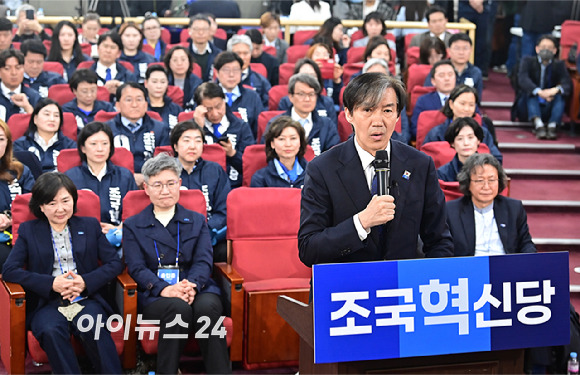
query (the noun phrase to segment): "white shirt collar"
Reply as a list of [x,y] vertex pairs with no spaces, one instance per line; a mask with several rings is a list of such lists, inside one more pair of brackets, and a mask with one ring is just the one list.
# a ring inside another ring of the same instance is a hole
[[9,92],[13,92],[16,94],[18,94],[22,92],[21,89],[21,85],[19,85],[16,89],[12,90],[11,90],[5,86],[4,82],[0,83],[0,86],[2,93],[6,98],[10,98]]
[[106,175],[107,169],[107,165],[105,164],[104,166],[98,174],[95,174],[88,163],[87,162],[87,166],[92,175],[96,177],[99,181],[102,181],[102,178]]
[[[228,128],[230,123],[229,122],[226,115],[224,115],[220,122],[220,127],[219,125],[218,130],[222,135]],[[211,130],[213,134],[213,125],[206,117],[205,122],[205,127]]]
[[[372,181],[375,172],[372,164],[375,159],[375,157],[361,147],[358,142],[355,134],[354,138],[354,142],[355,148],[361,162],[361,166],[365,175],[369,189],[371,189]],[[387,145],[386,150],[388,154],[389,160],[391,160],[391,145],[390,140]]]
[[47,142],[37,133],[39,132],[35,132],[34,135],[34,141],[45,151],[55,143],[58,141],[58,132]]
[[102,78],[106,78],[106,69],[110,68],[112,80],[116,77],[117,73],[116,63],[114,63],[109,67],[108,67],[104,65],[99,61],[97,61],[96,70],[97,75]]
[[202,55],[206,53],[206,52],[211,54],[212,50],[208,41],[205,47],[203,50],[199,51],[194,43],[191,44],[192,51],[197,54]]
[[[309,121],[303,126],[305,131],[305,135],[307,139],[313,127],[312,113],[309,113],[305,120]],[[296,112],[294,107],[292,107],[291,112],[291,118],[295,121],[301,122],[299,121],[303,119],[297,112]]]

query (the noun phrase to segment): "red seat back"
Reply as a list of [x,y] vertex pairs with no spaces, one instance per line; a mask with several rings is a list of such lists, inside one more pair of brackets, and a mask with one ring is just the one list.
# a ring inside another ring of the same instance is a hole
[[183,107],[183,102],[184,94],[183,90],[179,87],[177,86],[169,85],[167,91],[167,96],[169,96],[172,100],[174,102],[180,106]]
[[[420,150],[433,158],[436,169],[442,166],[450,162],[454,157],[456,153],[455,149],[450,146],[448,142],[444,141],[437,141],[435,142],[430,142],[421,146]],[[481,142],[478,148],[478,153],[491,153],[487,145]]]
[[285,111],[273,110],[271,111],[264,111],[259,114],[258,118],[257,141],[258,142],[260,142],[263,135],[264,135],[268,122],[273,118],[281,114],[285,113]]
[[307,52],[310,47],[309,45],[293,45],[289,47],[288,48],[286,52],[287,54],[287,62],[290,63],[295,63],[299,60],[305,57]]
[[153,56],[155,55],[155,48],[148,44],[143,44],[142,47],[142,51],[149,54]]
[[304,45],[308,40],[313,38],[314,36],[318,31],[319,30],[299,30],[294,33],[293,45]]
[[[106,122],[111,120],[120,112],[112,112],[100,111],[95,114],[94,121]],[[147,111],[146,114],[153,119],[157,121],[163,121],[159,113],[152,111]]]
[[347,140],[349,136],[353,133],[353,128],[351,124],[346,120],[345,113],[344,111],[340,111],[338,115],[338,131],[341,142],[343,142]]
[[[30,120],[31,114],[15,114],[9,118],[7,123],[10,129],[12,134],[12,138],[15,140],[23,136],[26,132],[28,128]],[[72,140],[76,141],[77,137],[77,124],[75,116],[71,113],[63,112],[63,124],[61,128],[63,134]]]
[[405,51],[406,61],[407,67],[420,63],[419,59],[420,55],[420,51],[419,47],[410,47]]
[[311,273],[310,269],[301,263],[298,256],[297,237],[300,219],[300,208],[301,190],[288,188],[249,188],[241,187],[230,192],[227,201],[227,239],[231,240],[232,258],[232,265],[244,279],[244,283],[256,281],[283,278],[310,278]]
[[[127,192],[123,200],[123,205],[122,220],[125,221],[126,219],[139,213],[151,203],[149,197],[144,190],[135,190]],[[185,208],[202,214],[207,217],[206,201],[202,192],[196,189],[191,190],[180,190],[180,197],[178,201]]]
[[271,46],[264,46],[263,48],[263,52],[269,54],[274,57],[277,57],[277,51],[275,47]]
[[189,29],[187,28],[183,28],[180,33],[180,43],[188,43],[189,38],[190,40]]
[[[227,170],[226,155],[224,149],[218,144],[204,144],[202,155],[202,159],[218,163],[225,171]],[[154,157],[160,153],[165,152],[171,156],[175,156],[173,150],[171,146],[157,146],[154,151]]]
[[[63,173],[72,168],[81,165],[81,159],[77,149],[63,149],[57,157],[57,167],[58,171]],[[134,161],[133,154],[128,149],[121,147],[116,147],[115,152],[111,158],[111,162],[114,164],[127,169],[133,173],[134,171]]]
[[351,45],[357,40],[364,38],[364,34],[362,30],[360,29],[356,30],[351,36]]
[[366,47],[362,46],[364,47],[350,47],[347,52],[347,62],[350,63],[354,63],[363,62],[363,56],[366,49]]
[[359,72],[361,72],[364,65],[364,63],[360,62],[356,62],[358,63],[348,63],[344,64],[343,69],[343,80],[345,87],[352,78],[353,75]]
[[82,53],[87,55],[90,56],[92,55],[92,45],[89,43],[82,43],[80,44],[82,52]]
[[411,42],[414,36],[418,34],[415,33],[411,33],[413,34],[409,34],[405,35],[405,40],[404,38],[405,44],[405,50],[408,50]]
[[580,21],[571,20],[567,20],[562,23],[561,28],[561,33],[560,46],[559,50],[561,60],[566,61],[569,53],[570,48],[575,44],[580,45]]
[[64,72],[64,68],[63,65],[58,62],[49,61],[45,61],[43,65],[43,70],[57,73],[62,76]]
[[447,182],[442,180],[439,180],[439,184],[444,194],[446,203],[447,202],[453,200],[458,199],[464,196],[464,195],[459,189],[459,182],[455,181],[451,182]]
[[417,122],[416,147],[418,149],[420,149],[426,136],[432,128],[438,125],[443,123],[447,118],[443,113],[438,110],[431,110],[427,111],[423,111],[419,116]]
[[167,28],[163,27],[161,29],[161,39],[166,45],[171,43],[171,34],[169,30]]
[[[48,96],[58,102],[61,106],[76,98],[74,94],[71,90],[69,84],[55,84],[50,86],[48,90]],[[103,86],[98,86],[97,91],[97,100],[109,102],[110,95],[107,89]]]
[[427,64],[416,64],[409,67],[408,69],[407,88],[407,92],[410,94],[415,86],[423,86],[424,82],[426,78],[430,72],[431,66]]
[[284,63],[280,65],[279,72],[279,84],[282,85],[287,85],[291,76],[292,76],[294,71],[295,65],[295,63]]
[[265,78],[268,79],[268,73],[266,67],[261,63],[250,63],[250,66],[251,70],[261,75]]
[[226,30],[219,28],[217,28],[215,33],[214,36],[216,38],[227,40],[228,38]]
[[288,85],[284,84],[285,85],[276,85],[271,88],[268,93],[269,97],[268,106],[269,111],[277,111],[279,106],[280,100],[284,97],[288,95]]
[[409,103],[407,107],[407,111],[408,113],[412,113],[418,99],[420,97],[423,95],[433,92],[437,89],[436,88],[432,86],[420,86],[418,85],[413,87],[412,91],[410,93],[410,99]]

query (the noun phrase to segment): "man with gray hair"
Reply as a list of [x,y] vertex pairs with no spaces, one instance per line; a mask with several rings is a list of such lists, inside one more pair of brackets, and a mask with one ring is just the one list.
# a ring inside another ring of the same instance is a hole
[[195,59],[195,62],[202,68],[202,80],[205,82],[210,80],[212,76],[211,68],[215,57],[221,50],[214,45],[210,40],[211,37],[210,32],[211,23],[209,19],[201,15],[196,15],[192,17],[191,16],[188,30],[191,40],[189,47]]
[[[42,41],[47,40],[51,40],[51,37],[44,30],[43,26],[38,22],[35,7],[29,4],[24,4],[17,9],[16,15],[17,19],[16,21],[18,29],[16,35],[14,35],[13,42],[22,42],[29,39],[37,39]],[[33,19],[29,18],[32,13]]]
[[227,50],[236,54],[243,60],[241,84],[252,89],[261,97],[263,107],[268,107],[269,91],[271,89],[271,85],[267,78],[256,72],[252,71],[250,64],[253,48],[252,42],[249,36],[245,35],[234,35],[229,40],[227,44]]
[[[315,109],[318,95],[321,90],[321,86],[316,78],[306,73],[300,73],[294,75],[290,78],[288,88],[289,96],[292,106],[284,113],[279,116],[290,116],[293,120],[299,122],[304,128],[306,137],[316,156],[336,145],[340,142],[336,124],[328,117],[320,117]],[[268,123],[269,127],[276,117]],[[263,136],[261,142],[265,142]]]

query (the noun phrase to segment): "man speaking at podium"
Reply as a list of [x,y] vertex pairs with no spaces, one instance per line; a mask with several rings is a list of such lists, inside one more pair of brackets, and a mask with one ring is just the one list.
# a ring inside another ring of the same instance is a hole
[[453,242],[446,222],[445,199],[439,186],[434,163],[430,157],[402,143],[390,139],[405,102],[406,95],[403,85],[397,80],[381,73],[366,73],[351,81],[344,91],[345,118],[354,126],[354,136],[317,157],[307,165],[304,187],[302,191],[300,230],[298,236],[300,261],[310,267],[314,264],[406,259],[423,257],[417,246],[419,235],[423,244],[422,251],[425,257],[445,257],[453,255]]

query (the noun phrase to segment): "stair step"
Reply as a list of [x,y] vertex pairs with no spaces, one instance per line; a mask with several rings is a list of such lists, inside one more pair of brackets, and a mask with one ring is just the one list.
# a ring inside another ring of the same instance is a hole
[[493,121],[494,127],[533,127],[533,126],[532,122],[511,121],[495,120]]
[[580,201],[572,200],[522,200],[523,205],[527,207],[542,207],[540,208],[557,207],[576,208],[580,207]]
[[580,239],[555,238],[534,238],[532,239],[535,245],[548,245],[569,246],[580,246]]
[[504,151],[508,149],[517,150],[531,150],[538,151],[536,150],[547,151],[576,151],[576,145],[572,144],[544,143],[546,142],[538,143],[530,143],[508,142],[499,142],[498,146],[500,150]]
[[518,176],[555,176],[559,177],[580,178],[580,170],[562,170],[530,169],[507,168],[506,167],[505,171],[507,175],[511,177]]
[[491,101],[485,101],[481,102],[481,107],[485,108],[486,107],[492,107],[507,108],[511,108],[513,104],[513,102],[509,102]]

